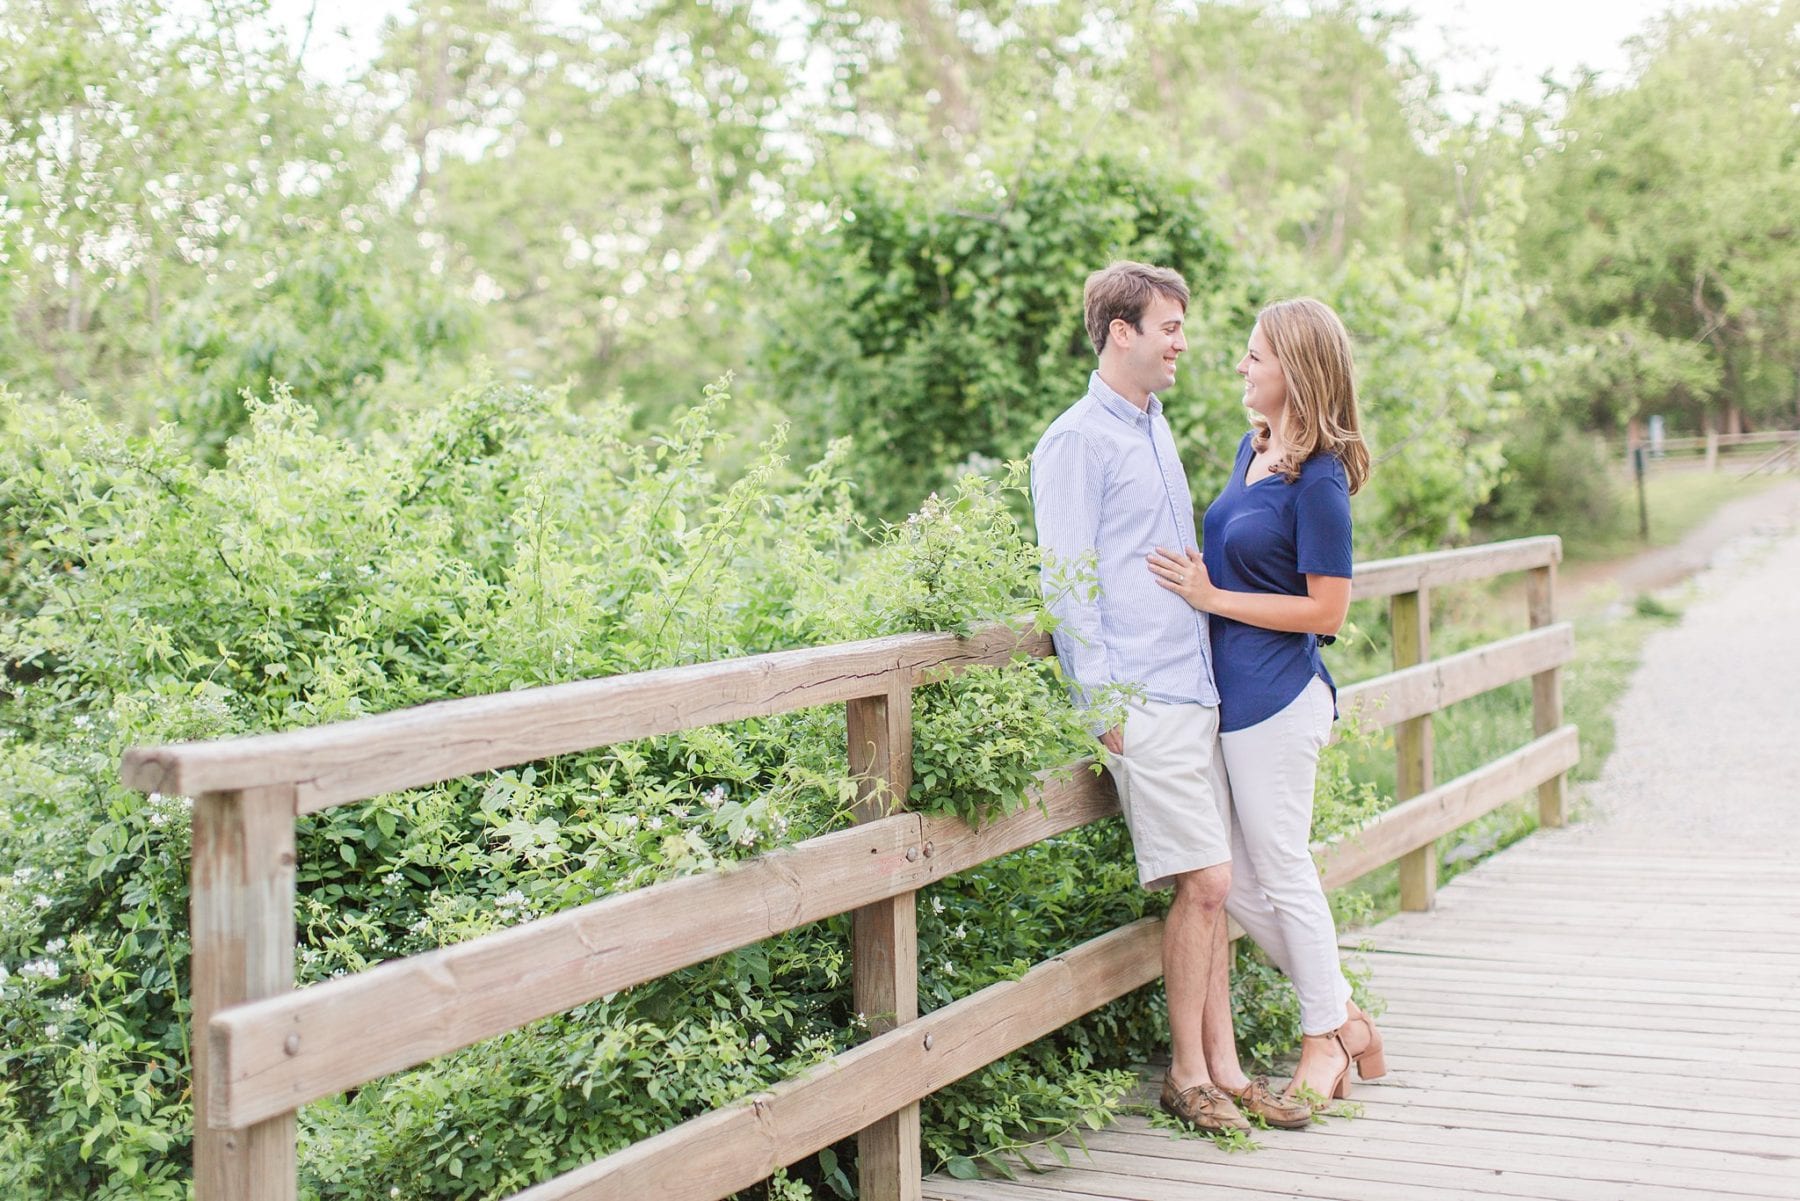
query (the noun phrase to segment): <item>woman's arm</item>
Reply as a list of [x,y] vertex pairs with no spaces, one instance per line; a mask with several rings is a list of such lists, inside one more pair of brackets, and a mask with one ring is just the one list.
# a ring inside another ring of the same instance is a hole
[[1345,621],[1350,601],[1351,581],[1348,577],[1306,574],[1307,595],[1300,596],[1263,592],[1243,592],[1220,589],[1212,584],[1199,551],[1171,551],[1160,547],[1148,559],[1149,568],[1161,586],[1181,596],[1196,609],[1274,631],[1335,635]]

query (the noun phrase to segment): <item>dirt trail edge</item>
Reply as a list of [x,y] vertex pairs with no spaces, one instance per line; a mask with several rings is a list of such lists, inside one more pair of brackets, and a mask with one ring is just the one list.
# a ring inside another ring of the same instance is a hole
[[1673,545],[1652,549],[1622,560],[1565,565],[1559,585],[1578,610],[1609,600],[1628,601],[1638,595],[1669,587],[1710,566],[1719,553],[1745,537],[1763,537],[1800,528],[1800,479],[1787,479],[1728,503]]

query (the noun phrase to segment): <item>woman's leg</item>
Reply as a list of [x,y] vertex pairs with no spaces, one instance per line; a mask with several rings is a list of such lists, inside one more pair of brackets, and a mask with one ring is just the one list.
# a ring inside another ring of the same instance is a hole
[[[1308,1037],[1296,1079],[1315,1087],[1331,1084],[1345,1056],[1334,1040],[1323,1038],[1345,1024],[1351,992],[1341,970],[1334,923],[1309,848],[1313,793],[1318,755],[1330,731],[1330,695],[1324,681],[1315,679],[1291,705],[1255,727],[1223,735],[1222,743],[1234,801],[1234,836],[1243,850],[1234,863],[1234,900],[1243,904],[1231,912],[1255,936],[1253,922],[1265,930],[1259,941],[1289,976],[1300,995],[1303,1031]],[[1237,877],[1252,876],[1261,901],[1246,887],[1240,891]]]
[[1290,957],[1281,921],[1256,872],[1245,843],[1241,819],[1236,816],[1237,799],[1234,794],[1231,850],[1234,867],[1231,888],[1226,901],[1227,913],[1236,921],[1276,967],[1291,978]]

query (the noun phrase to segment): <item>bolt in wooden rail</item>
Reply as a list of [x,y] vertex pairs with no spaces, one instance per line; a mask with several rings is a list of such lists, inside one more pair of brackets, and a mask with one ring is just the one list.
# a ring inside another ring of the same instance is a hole
[[[521,1198],[715,1198],[857,1132],[862,1196],[907,1201],[920,1195],[918,1099],[1158,974],[1161,923],[1147,920],[1113,931],[922,1018],[917,1015],[916,891],[923,885],[1117,811],[1110,783],[1077,764],[1074,779],[1041,783],[1030,807],[975,829],[957,818],[899,812],[912,782],[912,689],[930,675],[1050,650],[1043,636],[999,625],[970,636],[910,635],[456,701],[311,730],[127,752],[124,777],[138,788],[195,794],[192,889],[195,1201],[292,1201],[296,1191],[296,1108],[600,996],[835,913],[853,912],[854,999],[871,1026],[863,1045],[741,1104],[705,1115],[529,1190]],[[394,790],[613,742],[830,702],[846,703],[849,766],[857,784],[856,826],[774,851],[743,864],[610,897],[493,934],[294,991],[294,818]],[[1579,754],[1574,728],[1561,725],[1560,668],[1573,657],[1572,630],[1553,619],[1558,538],[1539,538],[1358,565],[1353,596],[1393,599],[1396,671],[1343,689],[1339,704],[1365,727],[1400,727],[1402,802],[1349,839],[1313,848],[1328,885],[1337,886],[1396,858],[1421,863],[1437,838],[1533,787],[1547,825],[1562,820],[1562,776]],[[1535,741],[1440,787],[1431,785],[1430,715],[1455,702],[1524,677],[1533,679]],[[1429,588],[1527,570],[1531,631],[1429,662]]]

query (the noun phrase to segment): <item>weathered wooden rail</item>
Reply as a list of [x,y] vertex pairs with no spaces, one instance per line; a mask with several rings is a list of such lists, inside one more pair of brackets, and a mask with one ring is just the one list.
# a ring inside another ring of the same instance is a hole
[[[1113,931],[923,1017],[918,1014],[914,894],[926,884],[1117,811],[1110,784],[1090,773],[1041,787],[1038,804],[976,830],[957,819],[892,811],[911,783],[911,692],[929,676],[1049,650],[1048,639],[1001,626],[973,636],[908,635],[447,702],[293,733],[130,750],[122,768],[131,787],[194,797],[191,901],[196,1201],[286,1201],[296,1195],[296,1109],[601,996],[833,914],[853,912],[854,1003],[873,1018],[867,1042],[765,1092],[694,1119],[518,1194],[520,1199],[718,1199],[849,1135],[858,1134],[861,1196],[876,1201],[920,1195],[919,1099],[1160,975],[1160,921],[1148,918]],[[517,927],[294,990],[295,817],[467,774],[628,740],[829,703],[846,704],[850,769],[859,778],[858,824],[725,869],[606,898]],[[1404,909],[1432,906],[1437,837],[1535,787],[1544,824],[1563,823],[1562,775],[1577,761],[1576,730],[1562,724],[1559,669],[1573,657],[1572,627],[1553,618],[1560,539],[1545,537],[1358,565],[1353,596],[1391,599],[1395,672],[1341,690],[1340,707],[1367,728],[1397,726],[1398,804],[1350,840],[1315,848],[1328,887],[1399,860]],[[1514,752],[1450,782],[1433,784],[1431,715],[1452,703],[1527,677],[1533,680],[1535,738]],[[1528,632],[1439,660],[1429,658],[1429,590],[1512,572],[1528,572]]]
[[1722,456],[1741,460],[1747,453],[1753,461],[1747,475],[1770,467],[1789,457],[1800,444],[1800,430],[1766,430],[1741,433],[1712,432],[1697,436],[1667,437],[1656,443],[1628,438],[1622,441],[1624,466],[1632,469],[1634,451],[1640,447],[1653,453],[1652,462],[1702,460],[1707,471],[1720,470]]

